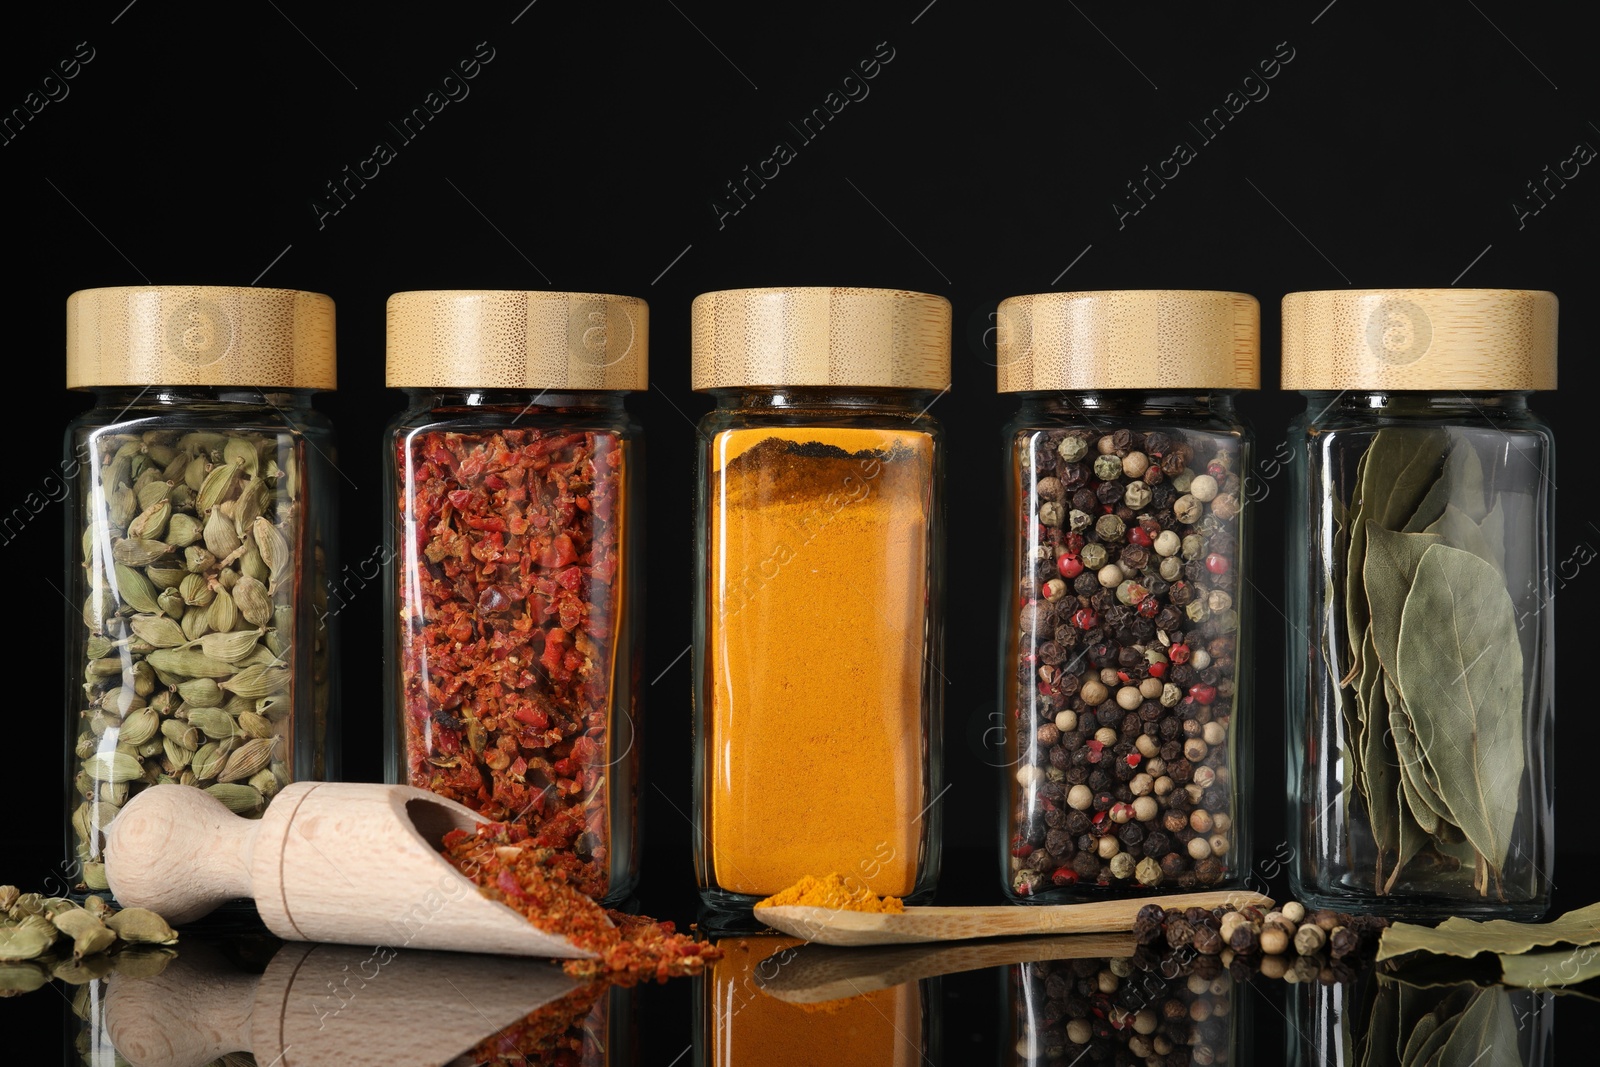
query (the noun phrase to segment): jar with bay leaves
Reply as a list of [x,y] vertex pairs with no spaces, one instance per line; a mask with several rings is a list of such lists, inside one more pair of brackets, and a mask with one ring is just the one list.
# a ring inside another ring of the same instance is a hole
[[386,432],[387,509],[387,777],[456,800],[549,850],[549,864],[581,891],[606,903],[624,900],[637,883],[640,857],[638,826],[641,755],[644,437],[624,405],[625,395],[648,387],[648,307],[636,297],[589,293],[466,290],[397,292],[388,301],[387,382],[407,391],[408,405]]
[[1287,616],[1293,632],[1287,678],[1293,879],[1296,896],[1322,907],[1433,916],[1479,914],[1532,921],[1549,906],[1552,847],[1552,433],[1528,407],[1528,392],[1555,388],[1557,300],[1537,291],[1416,289],[1292,293],[1283,300],[1283,386],[1306,394],[1307,411],[1294,423]]
[[332,433],[328,421],[311,407],[312,393],[335,387],[333,303],[325,295],[287,290],[199,286],[139,286],[79,291],[67,300],[67,386],[94,392],[95,404],[68,427],[62,469],[68,483],[67,583],[75,609],[67,620],[68,855],[61,876],[78,890],[105,891],[104,832],[125,801],[150,784],[179,783],[205,789],[239,814],[256,816],[290,780],[337,777],[333,613],[328,610],[326,577],[333,567]]
[[1006,428],[1007,536],[1000,634],[1001,694],[1005,744],[991,749],[989,762],[1004,766],[1002,873],[1011,900],[1029,902],[1231,886],[1248,870],[1250,650],[1248,488],[1254,439],[1234,409],[1234,393],[1259,385],[1259,307],[1253,296],[1226,292],[1154,290],[1039,294],[1008,299],[999,304],[998,389],[1020,395],[1021,408]]

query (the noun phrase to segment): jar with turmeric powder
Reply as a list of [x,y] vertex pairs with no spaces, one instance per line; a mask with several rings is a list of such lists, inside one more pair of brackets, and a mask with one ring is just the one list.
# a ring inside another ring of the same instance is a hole
[[1010,298],[999,305],[998,390],[1019,395],[1021,410],[1006,428],[1008,537],[1001,625],[1001,702],[1009,725],[1004,801],[1003,878],[1012,900],[1032,902],[1236,885],[1247,871],[1247,718],[1250,707],[1248,501],[1269,485],[1251,476],[1253,438],[1234,410],[1234,392],[1259,386],[1259,308],[1253,296],[1227,292],[1159,290],[1043,294]]
[[700,422],[694,675],[696,710],[695,863],[702,900],[713,909],[743,909],[807,876],[836,874],[877,894],[923,900],[932,895],[938,871],[942,632],[942,430],[928,410],[949,385],[950,304],[941,297],[907,291],[845,288],[766,288],[704,293],[693,304],[693,386],[714,396],[717,407]]
[[647,305],[637,298],[591,293],[496,291],[423,291],[393,294],[388,303],[388,385],[407,390],[408,406],[391,424],[387,436],[388,512],[384,553],[387,627],[388,780],[430,790],[461,803],[552,850],[551,862],[578,889],[606,903],[624,899],[637,883],[641,629],[643,439],[623,404],[624,394],[647,387]]

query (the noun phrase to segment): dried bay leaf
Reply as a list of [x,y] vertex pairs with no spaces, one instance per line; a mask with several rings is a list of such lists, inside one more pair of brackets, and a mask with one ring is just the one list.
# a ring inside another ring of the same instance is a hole
[[1378,526],[1368,530],[1368,543],[1364,568],[1364,581],[1369,607],[1372,641],[1379,663],[1392,675],[1394,671],[1402,610],[1411,588],[1417,566],[1427,548],[1444,540],[1438,533],[1397,533]]
[[1370,828],[1378,851],[1373,887],[1380,892],[1384,884],[1385,855],[1400,849],[1400,814],[1398,796],[1398,762],[1387,726],[1387,703],[1369,627],[1363,659],[1361,701],[1364,715],[1362,765],[1364,793],[1367,805]]
[[1367,521],[1391,530],[1401,530],[1418,509],[1429,490],[1439,477],[1448,436],[1442,429],[1416,430],[1387,428],[1378,432],[1369,448],[1368,463],[1364,473],[1363,491],[1369,508]]
[[1465,1010],[1459,1014],[1452,1034],[1441,1045],[1435,1058],[1425,1062],[1443,1067],[1522,1067],[1523,1063],[1517,1044],[1518,1025],[1508,990],[1496,986],[1476,990]]
[[1566,944],[1581,947],[1600,944],[1600,902],[1571,912],[1547,923],[1520,923],[1507,920],[1477,921],[1454,916],[1434,928],[1406,923],[1394,923],[1381,934],[1376,958],[1380,961],[1416,952],[1465,958],[1470,958],[1484,952],[1508,955],[1525,953],[1534,948]]
[[1499,954],[1503,981],[1508,985],[1537,989],[1579,984],[1600,976],[1600,948],[1592,944],[1572,948],[1537,953]]
[[1504,573],[1506,563],[1505,540],[1506,519],[1502,500],[1497,497],[1494,505],[1479,524],[1479,528],[1490,553],[1490,561]]
[[1499,570],[1503,568],[1503,549],[1497,550],[1491,547],[1478,523],[1471,519],[1466,512],[1450,503],[1438,520],[1428,527],[1427,533],[1438,535],[1447,545],[1470,552]]
[[1410,718],[1422,758],[1432,767],[1437,787],[1456,824],[1498,877],[1508,855],[1526,757],[1523,742],[1523,666],[1514,608],[1498,570],[1471,553],[1439,544],[1428,547],[1419,563],[1402,613],[1395,680]]
[[1403,532],[1418,532],[1424,530],[1442,515],[1447,504],[1453,503],[1476,521],[1486,513],[1484,497],[1484,473],[1481,460],[1467,435],[1458,430],[1446,431],[1451,442],[1440,476],[1429,489],[1403,528]]

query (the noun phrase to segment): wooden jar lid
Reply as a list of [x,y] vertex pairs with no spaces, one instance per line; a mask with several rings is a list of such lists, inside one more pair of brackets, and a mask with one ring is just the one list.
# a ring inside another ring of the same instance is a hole
[[943,390],[950,385],[951,304],[941,296],[903,290],[831,287],[776,287],[718,291],[699,295],[692,304],[692,385],[695,390],[767,386],[837,386]]
[[998,390],[1002,393],[1037,391],[1091,391],[1113,389],[1235,390],[1259,387],[1259,305],[1254,297],[1240,293],[1200,290],[1114,290],[1083,292],[1056,292],[1010,297],[998,307]]
[[1555,389],[1558,299],[1548,291],[1479,289],[1370,289],[1289,293],[1282,299],[1282,388],[1296,390],[1463,390],[1506,391]]
[[330,390],[336,387],[334,302],[326,295],[293,290],[246,287],[152,285],[87,289],[70,294],[67,301],[67,388],[128,385],[187,385]]
[[387,301],[387,384],[392,387],[540,390],[642,390],[648,388],[648,305],[640,298],[608,294],[535,291],[476,290],[396,292]]

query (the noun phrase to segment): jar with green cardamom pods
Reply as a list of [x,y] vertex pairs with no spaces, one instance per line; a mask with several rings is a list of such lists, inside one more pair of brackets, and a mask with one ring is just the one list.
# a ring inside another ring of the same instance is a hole
[[127,800],[152,784],[175,783],[202,788],[239,815],[258,816],[289,781],[337,777],[334,696],[335,613],[328,609],[326,576],[334,571],[331,424],[311,406],[312,394],[335,386],[334,306],[326,295],[288,290],[199,286],[137,286],[79,291],[67,300],[67,386],[93,392],[94,406],[68,426],[62,470],[67,517],[66,589],[74,607],[67,617],[67,854],[57,879],[64,891],[105,891],[105,831]]

